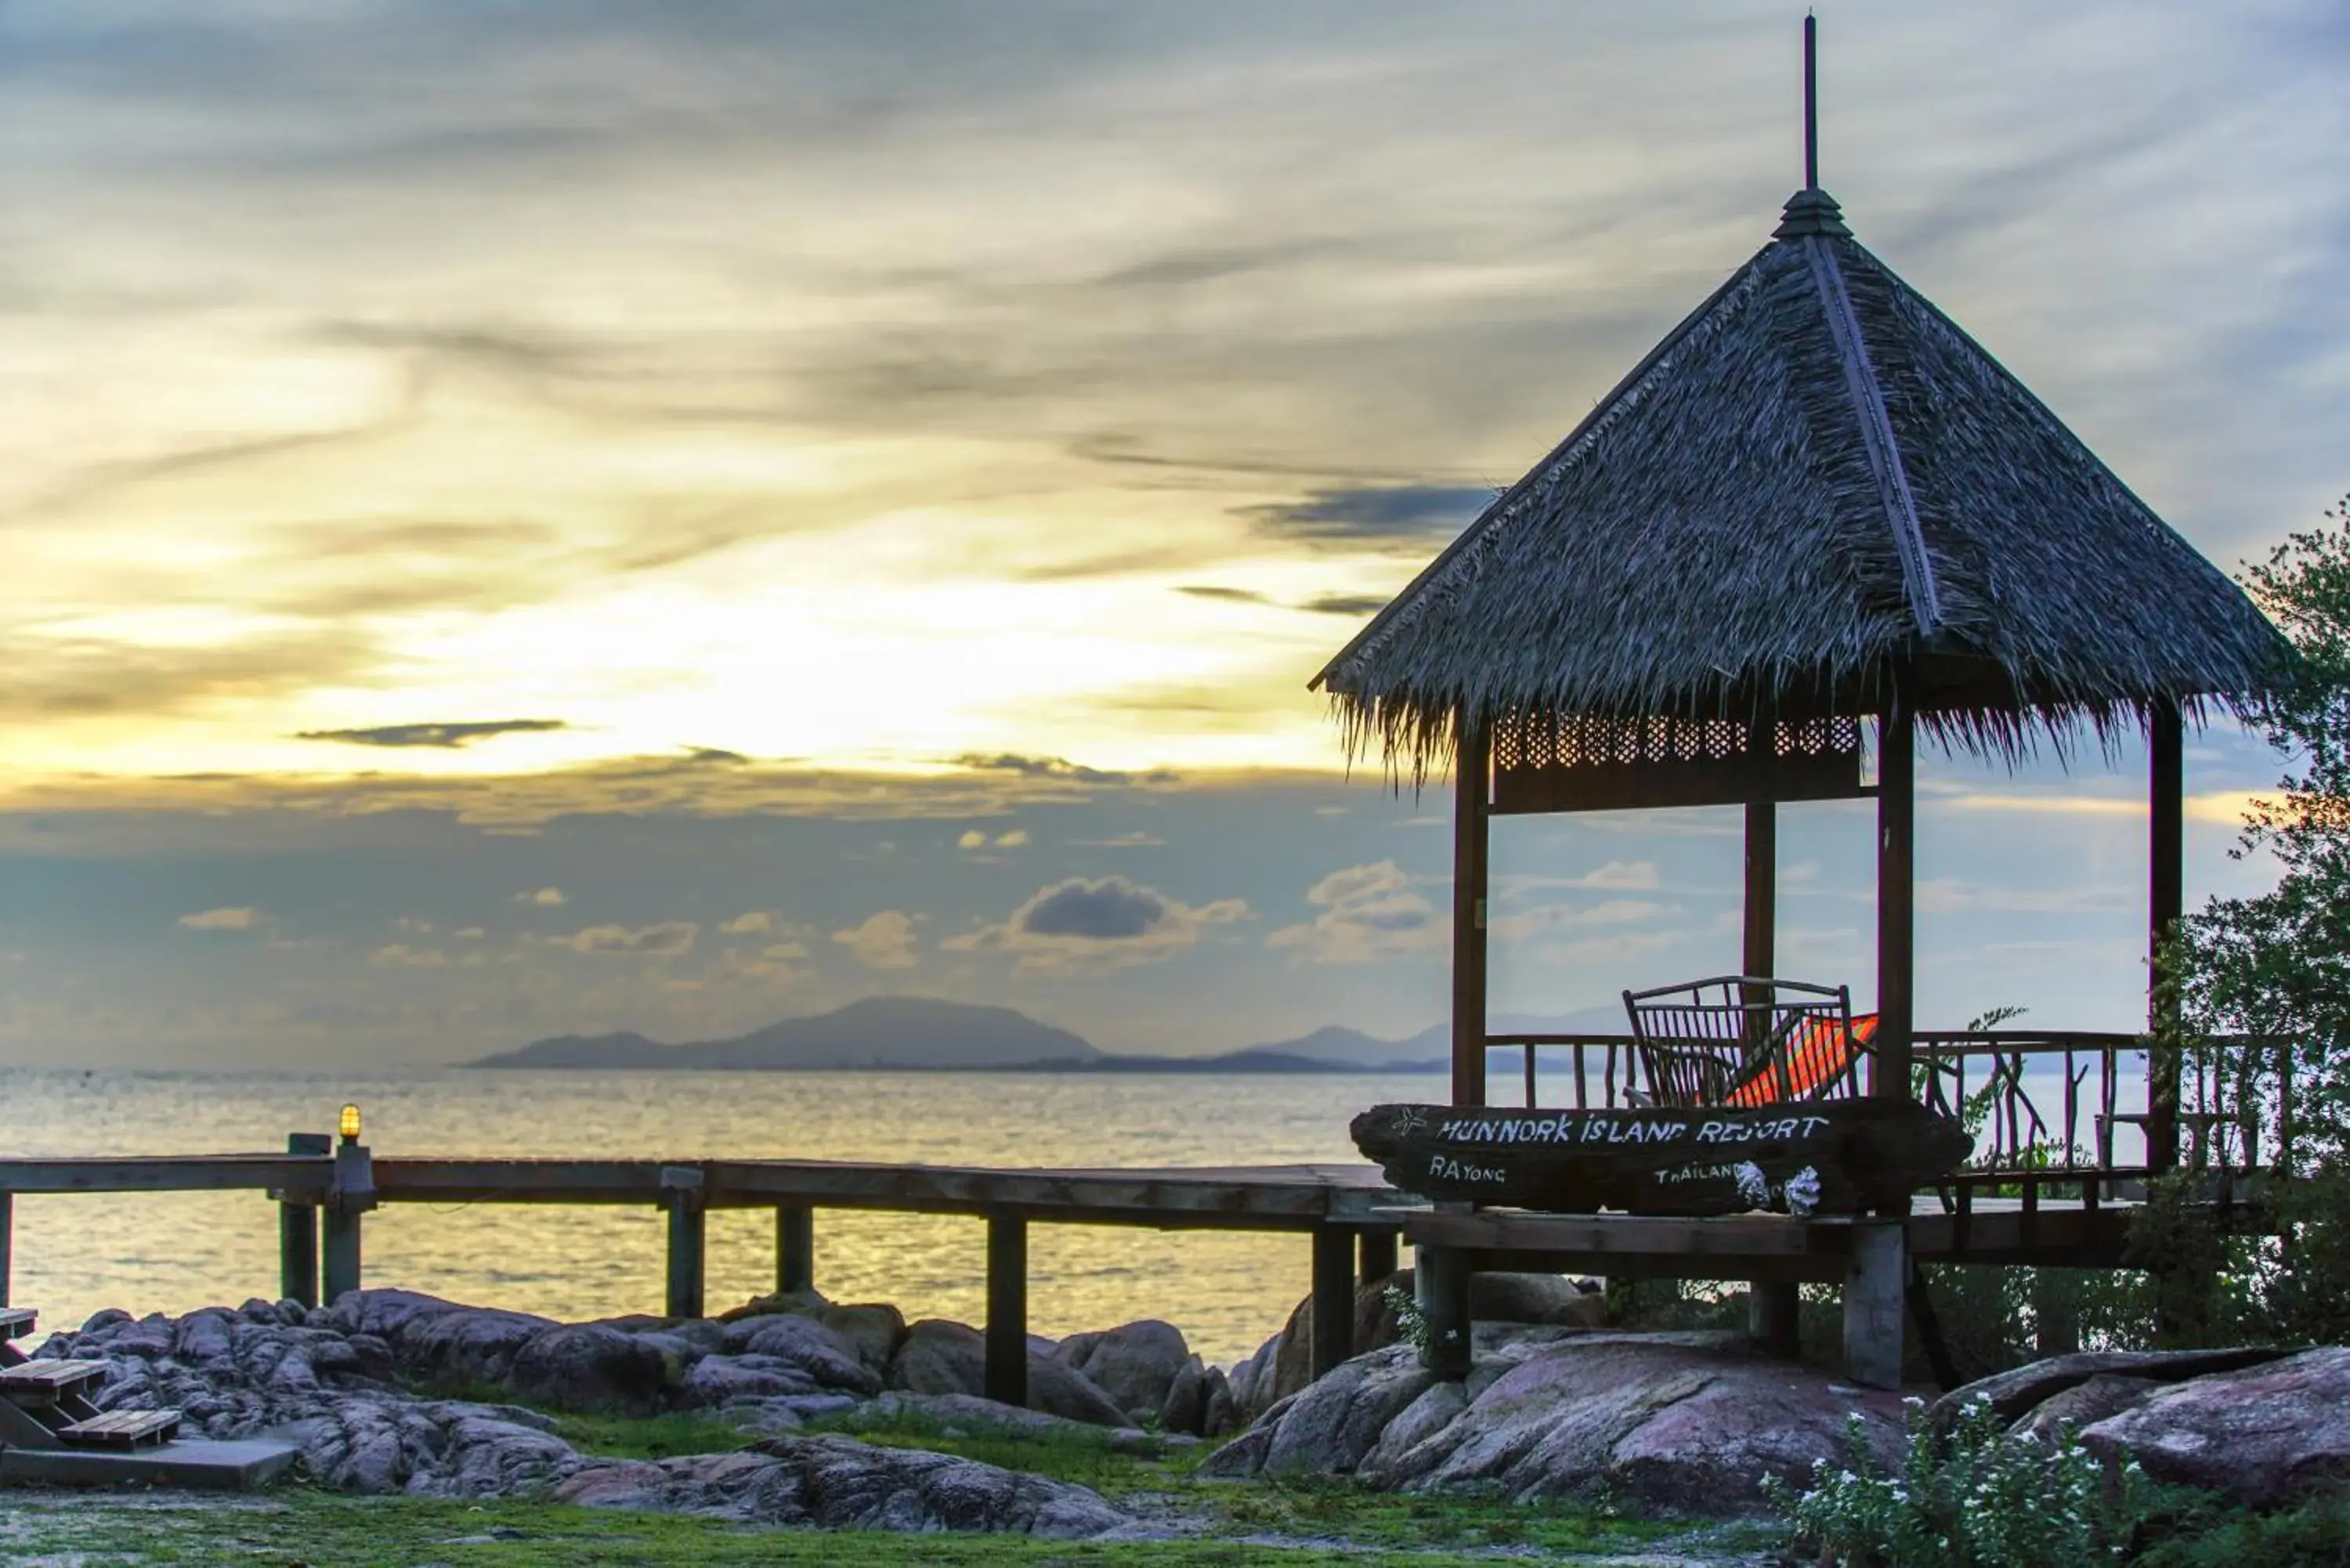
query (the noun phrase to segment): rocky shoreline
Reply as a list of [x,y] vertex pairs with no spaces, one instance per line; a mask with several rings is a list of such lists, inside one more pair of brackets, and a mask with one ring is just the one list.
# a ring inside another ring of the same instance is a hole
[[[1310,1307],[1231,1372],[1204,1365],[1172,1325],[1149,1320],[1030,1345],[1031,1410],[982,1398],[983,1337],[970,1326],[804,1295],[764,1298],[712,1320],[632,1317],[575,1324],[390,1289],[353,1293],[324,1310],[259,1301],[171,1318],[102,1312],[36,1354],[106,1360],[103,1408],[175,1407],[204,1437],[290,1438],[317,1484],[353,1493],[471,1498],[539,1496],[591,1506],[698,1513],[779,1525],[1003,1532],[1055,1538],[1136,1538],[1183,1532],[1181,1521],[1143,1517],[1083,1486],[917,1448],[858,1441],[859,1423],[951,1432],[1093,1433],[1088,1441],[1159,1449],[1222,1440],[1196,1472],[1205,1480],[1330,1477],[1383,1491],[1480,1491],[1523,1501],[1605,1495],[1640,1511],[1721,1519],[1756,1512],[1765,1476],[1802,1483],[1818,1463],[1845,1464],[1853,1432],[1879,1466],[1898,1465],[1907,1442],[1904,1401],[1760,1355],[1734,1334],[1611,1331],[1597,1295],[1550,1276],[1489,1276],[1470,1378],[1440,1382],[1422,1367],[1379,1291],[1357,1302],[1357,1342],[1378,1345],[1315,1383],[1305,1376]],[[2350,1350],[2090,1354],[2046,1360],[1946,1396],[1935,1416],[1987,1400],[2018,1438],[2043,1437],[2067,1421],[2101,1457],[2137,1459],[2150,1474],[2268,1508],[2350,1475]],[[742,1434],[739,1449],[660,1460],[583,1455],[548,1410],[639,1416],[703,1412]]]

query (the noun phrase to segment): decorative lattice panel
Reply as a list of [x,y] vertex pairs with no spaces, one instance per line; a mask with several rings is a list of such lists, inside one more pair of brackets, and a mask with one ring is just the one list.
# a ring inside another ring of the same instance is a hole
[[1855,798],[1870,793],[1862,784],[1862,730],[1858,718],[1836,717],[1773,723],[1767,752],[1753,746],[1753,726],[1739,720],[1615,719],[1579,715],[1555,719],[1529,717],[1495,726],[1493,737],[1494,812],[1509,814],[1736,804],[1752,800],[1782,801]]

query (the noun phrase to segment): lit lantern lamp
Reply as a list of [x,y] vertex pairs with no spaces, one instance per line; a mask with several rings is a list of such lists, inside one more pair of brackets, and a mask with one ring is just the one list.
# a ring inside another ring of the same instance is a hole
[[338,1131],[341,1138],[347,1142],[357,1142],[361,1133],[361,1113],[357,1104],[346,1104],[341,1107],[338,1122]]

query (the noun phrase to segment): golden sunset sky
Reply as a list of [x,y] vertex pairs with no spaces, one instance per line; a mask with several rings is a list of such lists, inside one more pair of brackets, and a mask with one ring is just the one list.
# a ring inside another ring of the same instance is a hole
[[[1310,676],[1365,618],[1766,236],[1798,175],[1799,10],[1768,5],[456,5],[228,0],[200,6],[19,2],[0,14],[5,686],[0,686],[0,1044],[15,1059],[287,1060],[361,1048],[430,1062],[567,1027],[716,1032],[890,986],[1014,1002],[1118,1044],[1208,1049],[1335,1020],[1409,1034],[1440,1007],[1441,836],[1442,805],[1353,783]],[[2350,374],[2345,22],[2332,5],[1897,5],[1824,9],[1824,174],[1861,238],[1999,355],[2186,535],[2232,569],[2350,486],[2339,434]],[[2070,779],[1950,766],[1950,951],[1981,988],[2059,996],[2084,913],[2127,1001],[2133,761]],[[1638,823],[1546,828],[1526,931],[1581,935],[1525,956],[1525,1008],[1604,1002],[1638,961],[1698,971],[1727,881]],[[1147,943],[1024,950],[1017,917],[1055,887],[1110,881],[1151,903]],[[2257,745],[2215,732],[2198,754],[2199,889],[2227,886],[2227,807],[2276,771]],[[1986,959],[2020,912],[1980,904],[2009,875],[2068,889],[2033,957]],[[1819,962],[1861,976],[1865,918],[1822,914]],[[2047,803],[2087,792],[2116,825],[2105,849]],[[2041,821],[2085,861],[2044,871],[2020,819]],[[1814,867],[1824,900],[1860,889],[1837,848]],[[614,963],[587,931],[650,936]]]

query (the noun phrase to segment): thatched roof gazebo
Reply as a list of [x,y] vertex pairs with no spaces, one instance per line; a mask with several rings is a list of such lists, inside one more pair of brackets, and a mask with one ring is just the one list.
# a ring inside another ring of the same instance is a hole
[[[1738,803],[1748,807],[1747,975],[1771,974],[1773,802],[1876,794],[1879,817],[1877,1093],[1907,1095],[1911,1035],[1913,757],[1918,727],[1956,753],[2012,761],[2038,747],[2143,729],[2152,743],[2152,920],[2158,932],[2180,913],[2181,722],[2253,702],[2286,655],[2281,638],[2241,590],[2158,516],[1985,349],[1853,237],[1813,164],[1770,242],[1676,327],[1548,454],[1502,495],[1315,678],[1336,702],[1350,746],[1417,778],[1450,763],[1456,777],[1454,1104],[1483,1103],[1487,816],[1498,813]],[[1864,721],[1880,737],[1877,786],[1862,783]]]

